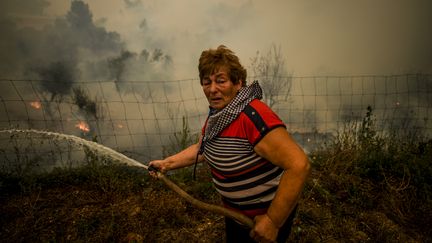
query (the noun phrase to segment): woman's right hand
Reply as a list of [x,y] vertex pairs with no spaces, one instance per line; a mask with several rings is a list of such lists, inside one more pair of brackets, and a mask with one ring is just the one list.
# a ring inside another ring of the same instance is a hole
[[[171,170],[182,168],[194,164],[198,151],[199,147],[199,143],[196,143],[181,151],[176,154],[172,155],[161,160],[154,160],[149,162],[149,165],[161,173],[165,173]],[[157,178],[157,174],[156,171],[151,171],[151,167],[149,171],[152,177]]]
[[[165,159],[163,160],[154,160],[149,162],[149,167],[151,167],[156,168],[159,172],[164,173],[165,173],[169,170],[168,166],[169,162]],[[157,178],[157,173],[154,171],[149,170],[149,173],[152,177]]]

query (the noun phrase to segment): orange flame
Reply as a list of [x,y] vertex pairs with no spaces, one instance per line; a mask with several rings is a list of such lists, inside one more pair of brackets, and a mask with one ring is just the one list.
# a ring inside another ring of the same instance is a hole
[[123,129],[123,125],[119,123],[118,125],[117,123],[117,127],[121,129],[122,127]]
[[34,102],[30,102],[30,106],[36,109],[40,109],[42,105],[41,104],[39,101],[32,101]]
[[81,121],[74,126],[81,130],[85,132],[89,132],[90,130],[89,126],[86,122],[82,121]]

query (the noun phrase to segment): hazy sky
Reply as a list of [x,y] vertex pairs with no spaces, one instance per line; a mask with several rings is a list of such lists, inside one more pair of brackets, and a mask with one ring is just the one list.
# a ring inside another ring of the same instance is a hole
[[[280,45],[286,60],[287,69],[296,76],[314,75],[398,74],[408,72],[423,72],[432,73],[432,0],[363,0],[359,1],[331,0],[324,1],[318,0],[301,1],[287,0],[270,0],[266,1],[252,0],[216,0],[212,1],[192,0],[87,0],[95,23],[111,31],[118,32],[126,43],[129,50],[138,52],[144,48],[161,48],[173,58],[177,79],[197,77],[197,60],[202,50],[223,44],[234,50],[239,56],[245,66],[250,65],[250,60],[257,51],[265,52],[273,44]],[[28,19],[29,23],[46,23],[50,19],[65,16],[70,7],[71,0],[46,0],[51,3],[43,9],[38,18],[34,11],[30,14],[19,4],[27,1],[21,0],[12,4],[19,6],[11,9],[8,14],[18,16],[22,19]],[[26,0],[30,2],[44,2],[41,0]]]

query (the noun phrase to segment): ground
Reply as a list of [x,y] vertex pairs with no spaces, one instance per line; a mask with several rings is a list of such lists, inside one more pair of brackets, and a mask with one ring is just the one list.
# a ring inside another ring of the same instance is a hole
[[[0,220],[0,241],[5,242],[224,242],[224,217],[198,209],[191,205],[165,186],[162,182],[150,178],[146,172],[119,167],[92,167],[70,171],[61,171],[40,177],[22,180],[12,177],[1,181],[0,212],[2,216]],[[348,191],[329,192],[323,183],[338,184],[329,177],[324,179],[319,171],[314,170],[306,186],[293,227],[289,242],[430,242],[427,230],[422,233],[420,224],[409,228],[399,219],[388,214],[383,208],[378,207],[359,208]],[[168,176],[196,198],[209,203],[220,204],[220,199],[212,186],[210,177],[204,168],[199,168],[197,180],[193,180],[190,171]]]

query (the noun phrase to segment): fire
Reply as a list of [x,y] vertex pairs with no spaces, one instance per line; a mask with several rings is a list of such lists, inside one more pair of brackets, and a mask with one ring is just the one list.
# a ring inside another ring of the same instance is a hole
[[81,121],[74,126],[81,130],[85,132],[89,132],[90,131],[90,127],[89,126],[86,122],[82,121]]
[[117,127],[121,129],[122,127],[123,129],[123,125],[119,123],[118,125],[117,123]]
[[36,109],[40,109],[42,105],[41,106],[41,102],[37,101],[32,101],[34,102],[30,102],[30,106]]

